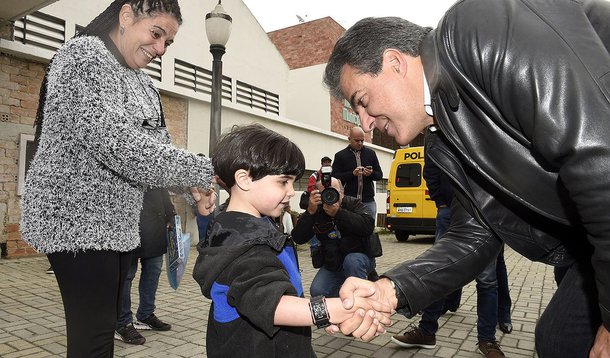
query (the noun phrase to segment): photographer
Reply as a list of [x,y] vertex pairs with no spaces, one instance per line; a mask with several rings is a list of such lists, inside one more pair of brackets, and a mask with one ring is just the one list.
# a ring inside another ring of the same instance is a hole
[[338,297],[338,291],[345,279],[350,276],[366,279],[375,268],[375,259],[366,255],[365,242],[369,240],[374,228],[374,221],[361,201],[355,197],[344,196],[342,184],[337,178],[332,178],[329,171],[322,171],[322,177],[316,184],[318,189],[311,191],[306,211],[300,217],[292,232],[293,240],[300,245],[307,242],[315,235],[320,242],[319,252],[312,252],[312,260],[314,267],[320,268],[313,281],[310,290],[311,297],[322,295],[328,297]]

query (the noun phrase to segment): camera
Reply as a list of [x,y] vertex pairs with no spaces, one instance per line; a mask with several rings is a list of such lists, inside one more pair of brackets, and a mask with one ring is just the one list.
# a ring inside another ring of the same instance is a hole
[[331,186],[332,182],[332,167],[321,167],[321,183],[324,188],[321,193],[321,198],[323,203],[326,204],[331,205],[339,201],[340,196],[337,190]]

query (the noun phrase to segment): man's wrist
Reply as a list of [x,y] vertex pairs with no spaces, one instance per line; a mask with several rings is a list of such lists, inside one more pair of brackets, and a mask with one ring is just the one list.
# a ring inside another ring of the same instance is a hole
[[391,290],[393,294],[392,301],[395,305],[395,309],[401,308],[407,305],[408,303],[406,297],[400,289],[392,279],[388,277],[383,277],[383,279],[387,279],[390,286],[391,286],[392,290]]

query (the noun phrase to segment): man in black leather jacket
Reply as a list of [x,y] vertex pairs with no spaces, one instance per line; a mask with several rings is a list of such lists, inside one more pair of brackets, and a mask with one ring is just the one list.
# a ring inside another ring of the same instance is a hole
[[[326,67],[325,80],[334,96],[347,99],[361,118],[363,130],[369,131],[376,127],[392,136],[401,144],[408,144],[419,132],[426,131],[426,150],[434,162],[452,178],[456,198],[452,201],[450,230],[433,247],[416,259],[399,265],[374,284],[350,279],[342,286],[341,297],[349,299],[357,287],[376,287],[375,295],[412,315],[437,299],[472,280],[498,253],[503,242],[530,259],[556,266],[571,266],[536,328],[536,349],[540,357],[573,357],[577,356],[606,357],[610,354],[610,219],[607,206],[610,190],[610,3],[606,1],[536,0],[463,0],[457,2],[443,17],[434,31],[398,18],[363,19],[347,31],[338,41]],[[364,339],[370,339],[376,330],[362,328],[373,321],[355,319],[340,327],[344,333],[360,324],[356,333]]]

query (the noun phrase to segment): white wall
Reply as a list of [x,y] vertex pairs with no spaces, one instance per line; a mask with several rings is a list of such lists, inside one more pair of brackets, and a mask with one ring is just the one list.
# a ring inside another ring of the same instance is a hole
[[328,91],[324,86],[322,81],[325,64],[296,69],[290,71],[287,104],[287,117],[330,131],[331,127],[330,114],[330,99]]

